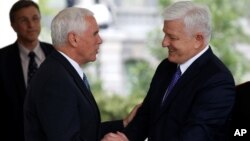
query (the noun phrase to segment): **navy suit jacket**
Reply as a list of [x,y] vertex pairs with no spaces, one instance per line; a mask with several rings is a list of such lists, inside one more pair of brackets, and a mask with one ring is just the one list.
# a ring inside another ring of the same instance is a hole
[[137,114],[130,124],[125,128],[124,132],[130,141],[142,141],[147,137],[149,141],[222,141],[226,140],[227,124],[234,102],[235,97],[234,82],[232,75],[220,60],[213,54],[210,48],[209,49],[190,65],[190,66],[178,81],[168,96],[163,106],[160,105],[164,94],[168,86],[177,67],[177,64],[171,63],[166,59],[162,61],[160,65],[159,65],[153,78],[148,92],[141,107],[138,111]]
[[[1,49],[0,50],[0,82],[1,104],[1,109],[1,114],[3,119],[1,121],[1,132],[3,136],[4,136],[6,141],[24,141],[24,137],[23,132],[24,132],[23,125],[23,106],[24,98],[26,93],[26,89],[20,57],[19,50],[17,42],[14,43]],[[53,49],[52,45],[47,43],[41,42],[39,43],[44,53],[46,57]]]
[[28,91],[24,106],[25,136],[26,141],[98,141],[102,135],[113,130],[118,130],[123,128],[122,122],[118,121],[107,123],[101,125],[100,115],[98,107],[92,94],[86,87],[82,79],[73,67],[63,55],[56,51],[54,51],[44,62],[31,81]]

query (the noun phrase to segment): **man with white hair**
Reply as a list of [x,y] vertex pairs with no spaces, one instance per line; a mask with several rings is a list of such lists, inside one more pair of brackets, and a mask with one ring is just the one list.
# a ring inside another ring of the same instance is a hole
[[92,12],[87,9],[71,7],[63,10],[52,20],[51,31],[53,45],[56,50],[47,58],[31,81],[29,86],[27,95],[24,106],[24,117],[25,137],[26,141],[98,141],[102,135],[108,132],[117,131],[127,125],[131,117],[121,120],[108,122],[101,124],[100,113],[83,70],[82,70],[81,66],[96,60],[96,56],[99,51],[99,47],[102,42],[102,40],[99,34],[99,28],[94,17]]
[[147,95],[143,102],[141,107],[134,118],[122,132],[114,133],[108,133],[101,141],[142,141],[146,138],[150,141],[227,141],[228,123],[235,98],[234,81],[230,72],[225,66],[213,53],[209,43],[211,35],[211,19],[209,9],[205,6],[196,4],[190,1],[181,1],[173,4],[166,8],[164,12],[164,24],[163,31],[165,35],[162,42],[162,46],[168,49],[168,57],[160,63],[153,78]]

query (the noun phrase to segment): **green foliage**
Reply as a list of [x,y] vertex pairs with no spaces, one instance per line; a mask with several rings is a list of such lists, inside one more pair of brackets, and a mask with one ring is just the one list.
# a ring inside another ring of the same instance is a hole
[[128,79],[130,90],[131,90],[130,93],[132,95],[138,96],[138,98],[141,98],[145,96],[149,87],[150,81],[152,77],[154,70],[146,60],[138,59],[130,59],[125,62],[125,70],[127,75],[126,78]]
[[55,15],[58,11],[58,9],[56,8],[50,7],[48,6],[50,2],[50,0],[39,0],[39,6],[41,13],[42,14],[46,16]]
[[161,28],[163,27],[157,27],[156,29],[151,31],[148,36],[147,41],[147,46],[151,52],[154,57],[159,60],[162,60],[167,57],[168,53],[167,54],[167,49],[163,49],[162,44],[163,36],[164,36]]
[[244,0],[240,2],[232,0],[222,0],[218,1],[210,0],[194,0],[198,2],[203,3],[208,5],[211,11],[213,23],[213,31],[211,43],[215,52],[222,60],[232,72],[235,79],[236,83],[240,83],[242,78],[244,74],[250,70],[248,63],[246,63],[247,58],[242,55],[236,48],[237,44],[242,43],[250,43],[249,39],[250,37],[249,35],[245,33],[243,27],[240,22],[240,19],[247,16],[245,11],[243,9],[247,10],[247,2],[249,5],[249,0]]
[[102,121],[106,121],[113,120],[122,119],[127,116],[130,111],[131,111],[133,107],[139,103],[141,103],[146,94],[149,87],[149,85],[153,72],[153,68],[144,60],[138,60],[132,59],[125,62],[125,69],[129,83],[129,85],[127,86],[130,91],[128,96],[123,96],[116,94],[108,94],[103,91],[101,84],[102,84],[100,80],[95,81],[91,85],[93,89],[92,90],[93,93],[98,104],[100,112],[101,112]]
[[159,0],[159,5],[162,7],[166,6],[170,4],[171,4],[171,0]]
[[51,43],[52,41],[51,42],[50,29],[50,25],[53,18],[62,7],[60,7],[61,3],[56,5],[59,7],[56,7],[52,4],[50,4],[54,1],[48,0],[39,0],[39,2],[38,3],[41,15],[41,22],[42,28],[39,38],[40,40],[45,41]]
[[108,94],[104,92],[101,87],[101,81],[97,82],[96,82],[92,85],[93,87],[92,92],[98,105],[101,115],[102,121],[108,121],[113,120],[124,119],[136,104],[140,103],[142,100],[142,98],[138,97],[135,95],[127,96],[123,96],[116,94]]
[[125,101],[127,101],[125,97],[121,97],[121,96],[115,94],[111,95],[108,95],[104,93],[94,93],[95,98],[98,104],[100,112],[101,112],[102,121],[113,120],[120,119],[124,118],[127,113],[129,113],[125,110],[128,109],[128,105],[130,105]]

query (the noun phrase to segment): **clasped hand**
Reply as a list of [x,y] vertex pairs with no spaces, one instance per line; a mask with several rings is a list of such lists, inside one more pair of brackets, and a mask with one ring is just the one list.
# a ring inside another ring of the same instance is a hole
[[119,132],[115,133],[110,133],[106,134],[102,140],[100,141],[129,141],[125,135],[126,134],[120,133],[122,132]]

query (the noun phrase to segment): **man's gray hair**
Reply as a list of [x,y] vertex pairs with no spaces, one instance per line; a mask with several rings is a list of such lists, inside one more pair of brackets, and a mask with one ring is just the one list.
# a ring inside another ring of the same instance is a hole
[[53,45],[56,46],[62,45],[66,43],[68,34],[70,32],[74,32],[78,34],[79,34],[85,30],[87,28],[88,24],[86,20],[85,19],[86,16],[93,16],[94,14],[90,10],[83,8],[69,7],[71,8],[67,8],[61,11],[56,15],[52,21],[51,26],[51,36]]
[[203,5],[196,4],[190,1],[181,1],[173,4],[166,8],[163,13],[163,17],[165,21],[170,21],[174,20],[183,19],[186,31],[188,34],[192,35],[197,32],[201,32],[202,33],[204,37],[205,42],[206,46],[210,40],[211,36],[212,29],[211,24],[211,16],[209,8],[207,6]]

